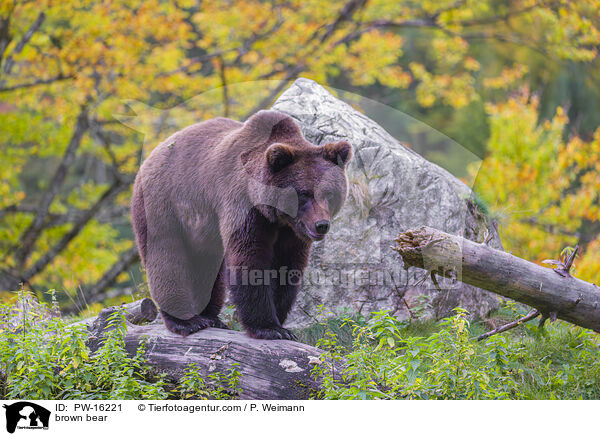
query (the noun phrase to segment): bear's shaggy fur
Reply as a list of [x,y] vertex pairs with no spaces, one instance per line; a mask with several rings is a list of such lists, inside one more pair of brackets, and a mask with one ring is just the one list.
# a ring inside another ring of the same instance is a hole
[[151,295],[159,306],[167,329],[184,336],[207,327],[227,328],[218,318],[224,299],[225,288],[229,287],[242,324],[251,337],[269,339],[294,339],[293,334],[282,326],[295,299],[300,284],[298,280],[288,280],[288,275],[302,273],[306,267],[312,241],[322,239],[329,228],[329,220],[341,209],[347,194],[346,166],[352,155],[352,148],[346,141],[317,146],[305,140],[296,124],[289,116],[273,111],[260,111],[243,123],[224,118],[217,118],[190,126],[174,134],[156,148],[144,162],[135,180],[131,209],[137,245],[147,273]]

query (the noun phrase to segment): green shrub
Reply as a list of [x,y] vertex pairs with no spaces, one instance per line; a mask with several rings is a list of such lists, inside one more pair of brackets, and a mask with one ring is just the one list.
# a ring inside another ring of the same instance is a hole
[[241,391],[239,387],[239,382],[241,375],[238,369],[239,365],[238,363],[233,364],[232,367],[227,374],[218,373],[214,373],[209,376],[207,381],[200,376],[197,366],[194,362],[189,367],[186,373],[179,381],[178,391],[182,399],[214,399],[218,400],[238,398]]
[[34,300],[30,294],[21,293],[16,305],[0,304],[0,397],[8,399],[148,399],[187,398],[193,394],[195,398],[232,398],[238,394],[239,373],[235,367],[227,375],[213,374],[205,381],[201,380],[195,367],[190,367],[183,376],[180,386],[170,386],[163,374],[158,374],[147,365],[144,358],[145,344],[141,344],[134,355],[130,356],[124,347],[126,330],[125,315],[122,311],[117,311],[108,318],[108,325],[101,347],[92,355],[86,345],[87,330],[84,324],[70,324],[62,318],[47,316],[54,310],[42,304],[30,304]]
[[438,331],[426,337],[415,335],[415,325],[396,320],[386,311],[377,312],[362,326],[349,319],[344,323],[353,327],[353,347],[349,352],[339,345],[335,333],[328,329],[317,345],[326,350],[323,360],[327,363],[313,369],[315,375],[323,378],[321,397],[333,399],[568,399],[576,398],[600,399],[600,363],[598,359],[598,339],[595,333],[561,322],[547,326],[545,335],[537,335],[537,327],[527,326],[528,330],[508,332],[478,343],[474,338],[465,311],[458,309],[456,315],[438,323]]

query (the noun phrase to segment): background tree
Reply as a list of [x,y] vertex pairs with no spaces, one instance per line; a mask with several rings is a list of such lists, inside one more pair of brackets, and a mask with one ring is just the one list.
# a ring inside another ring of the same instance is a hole
[[[594,0],[566,1],[414,1],[352,0],[338,4],[318,1],[198,0],[101,1],[1,0],[0,5],[0,117],[2,127],[0,145],[0,290],[14,290],[21,282],[37,291],[51,286],[64,291],[63,298],[73,298],[78,288],[85,304],[102,300],[115,282],[118,293],[141,280],[127,212],[132,181],[142,157],[162,138],[184,124],[221,114],[239,119],[268,106],[290,81],[301,75],[373,98],[408,113],[451,136],[482,157],[496,116],[485,103],[501,103],[524,83],[539,96],[535,106],[525,106],[542,118],[554,115],[557,106],[569,106],[555,135],[578,134],[584,161],[590,151],[583,145],[600,123],[597,106],[599,2]],[[149,110],[138,122],[150,123],[152,129],[141,134],[121,122],[137,114],[141,104]],[[426,155],[434,159],[446,150],[422,132]],[[582,217],[590,239],[586,250],[594,250],[596,215]],[[163,109],[180,107],[185,114],[173,125]],[[454,173],[465,176],[464,164],[459,157],[454,164]],[[560,185],[555,202],[567,191]],[[482,187],[488,198],[499,195]],[[593,174],[592,169],[578,165],[585,174]],[[257,85],[230,86],[243,82]],[[569,182],[578,187],[577,177]]]
[[600,282],[600,210],[599,206],[600,178],[600,128],[596,130],[591,141],[587,142],[577,135],[570,135],[566,141],[563,136],[568,120],[564,110],[559,106],[554,117],[545,121],[539,119],[539,98],[531,95],[525,90],[522,95],[511,98],[508,102],[488,106],[491,133],[488,145],[488,155],[479,171],[473,171],[476,176],[474,189],[484,198],[492,211],[502,221],[501,235],[508,249],[516,255],[541,262],[548,258],[558,259],[564,247],[579,245],[582,253],[575,264],[577,276],[591,282]]

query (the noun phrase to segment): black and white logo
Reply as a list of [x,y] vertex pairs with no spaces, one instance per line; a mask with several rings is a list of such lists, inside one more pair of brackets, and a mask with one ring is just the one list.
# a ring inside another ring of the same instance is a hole
[[8,405],[4,405],[6,416],[6,428],[9,433],[14,433],[16,429],[48,429],[51,412],[43,407],[31,402],[21,401]]

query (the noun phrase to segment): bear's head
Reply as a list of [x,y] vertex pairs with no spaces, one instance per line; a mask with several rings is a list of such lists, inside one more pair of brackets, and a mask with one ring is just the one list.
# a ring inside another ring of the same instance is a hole
[[250,178],[249,189],[253,204],[270,221],[289,226],[303,239],[315,241],[322,240],[329,230],[331,221],[340,210],[346,200],[348,189],[346,167],[353,154],[351,145],[347,141],[332,142],[319,147],[305,140],[295,122],[287,115],[273,111],[261,111],[246,122],[244,129],[253,132],[251,136],[258,145],[242,154],[242,162]]

